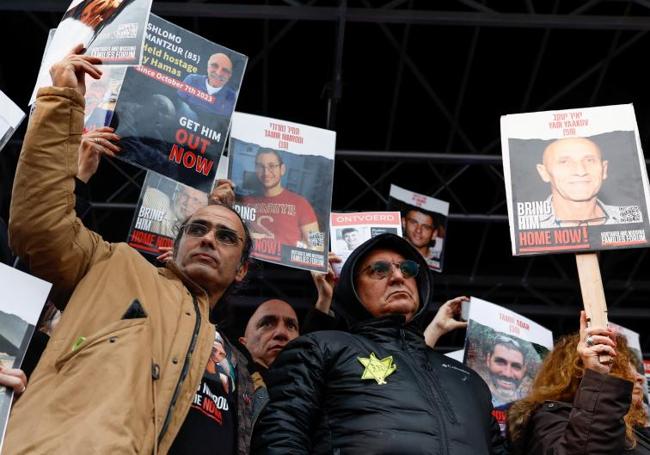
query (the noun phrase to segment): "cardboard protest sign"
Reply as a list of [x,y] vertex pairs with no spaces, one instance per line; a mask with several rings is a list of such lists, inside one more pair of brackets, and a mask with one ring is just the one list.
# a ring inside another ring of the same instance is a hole
[[208,205],[208,195],[196,189],[172,180],[153,172],[149,171],[145,178],[128,238],[128,244],[136,249],[145,253],[157,255],[162,253],[160,247],[172,247],[174,239],[183,221],[200,208]]
[[[0,288],[2,292],[0,298],[0,364],[6,368],[20,368],[26,351],[51,287],[50,283],[0,263]],[[13,397],[13,390],[0,386],[0,452],[2,445]]]
[[33,104],[38,89],[52,84],[49,73],[50,67],[68,54],[74,46],[82,42],[86,48],[86,54],[102,58],[102,65],[135,65],[140,64],[143,52],[143,40],[152,0],[115,0],[110,2],[99,0],[73,0],[67,10],[46,47],[37,79],[29,104]]
[[205,192],[211,191],[219,158],[223,150],[246,64],[247,57],[203,38],[152,14],[147,29],[142,66],[128,69],[115,109],[116,132],[122,139],[120,143],[122,150],[118,157],[141,167],[148,169]]
[[502,149],[509,221],[513,255],[565,252],[585,252],[647,246],[650,232],[648,220],[650,198],[647,173],[632,104],[508,115],[501,118]]
[[329,242],[328,227],[331,203],[335,145],[335,132],[281,120],[240,113],[235,113],[232,124],[229,155],[230,165],[230,178],[235,184],[236,208],[249,227],[253,240],[253,258],[303,269],[322,271],[327,271],[327,257],[326,246]]
[[432,197],[413,192],[392,184],[390,189],[388,209],[401,211],[402,220],[403,236],[421,253],[431,270],[442,272],[443,266],[444,244],[447,228],[447,221],[449,210],[449,203]]
[[396,235],[402,236],[402,230],[401,217],[399,212],[354,212],[352,213],[331,213],[330,222],[331,251],[341,258],[343,262],[335,264],[338,273],[349,256],[355,248],[367,240],[378,235],[385,233],[392,233]]
[[20,124],[25,117],[25,113],[8,97],[0,90],[0,151],[2,150]]
[[497,411],[495,415],[500,424],[505,425],[505,409],[513,402],[524,397],[529,393],[534,378],[544,357],[553,347],[552,332],[531,320],[505,308],[471,296],[470,301],[463,303],[463,318],[468,321],[464,351],[465,351],[464,363],[478,373],[486,382],[491,392],[493,404]]

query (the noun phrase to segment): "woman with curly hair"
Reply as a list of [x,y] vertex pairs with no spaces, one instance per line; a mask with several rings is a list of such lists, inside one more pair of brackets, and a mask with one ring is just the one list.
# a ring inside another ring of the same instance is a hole
[[[641,402],[632,405],[633,383],[637,380],[630,366],[634,358],[623,336],[618,336],[609,328],[587,328],[587,316],[582,311],[580,319],[580,332],[560,339],[545,360],[534,382],[529,396],[513,404],[508,415],[508,434],[514,454],[536,455],[599,454],[650,453],[637,443],[638,436],[635,432],[635,427],[643,427],[646,417]],[[599,356],[610,356],[612,361],[604,364],[599,361]]]

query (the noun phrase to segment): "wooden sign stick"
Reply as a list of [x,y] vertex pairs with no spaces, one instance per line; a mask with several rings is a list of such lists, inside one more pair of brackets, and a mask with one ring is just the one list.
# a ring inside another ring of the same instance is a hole
[[[607,314],[607,308],[600,270],[598,260],[597,253],[577,253],[576,260],[584,308],[586,312],[589,327],[602,327],[607,328],[608,321]],[[611,356],[607,355],[600,355],[599,359],[601,363],[608,363],[612,361]]]

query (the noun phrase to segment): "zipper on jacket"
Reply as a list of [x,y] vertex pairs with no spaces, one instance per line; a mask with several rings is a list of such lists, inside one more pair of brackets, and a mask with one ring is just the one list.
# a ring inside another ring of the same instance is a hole
[[195,319],[195,326],[190,345],[186,354],[182,370],[173,395],[160,433],[158,437],[158,443],[159,445],[168,428],[171,419],[172,413],[179,395],[181,387],[189,371],[190,361],[196,346],[201,323],[201,316],[198,304],[194,295],[192,295],[196,318]]
[[[445,405],[440,406],[440,392],[437,387],[437,384],[433,384],[435,389],[435,394],[431,393],[430,389],[427,385],[427,381],[421,377],[417,367],[417,358],[411,354],[411,349],[408,345],[403,328],[400,328],[400,338],[405,351],[408,356],[415,361],[415,368],[411,368],[412,371],[420,388],[422,389],[432,405],[439,407],[445,408]],[[443,418],[440,414],[439,409],[433,408],[431,414],[435,416],[439,422],[441,431],[441,436],[440,441],[443,455],[448,453],[447,429]],[[435,377],[434,381],[438,379]]]

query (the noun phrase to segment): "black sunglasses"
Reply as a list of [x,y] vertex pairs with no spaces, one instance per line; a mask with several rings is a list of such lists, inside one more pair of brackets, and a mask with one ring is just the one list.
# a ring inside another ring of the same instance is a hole
[[420,265],[416,261],[410,260],[406,260],[396,263],[390,261],[380,260],[370,264],[360,271],[360,274],[367,272],[371,279],[381,280],[385,278],[393,272],[393,266],[399,269],[404,278],[410,278],[414,277],[418,274]]

